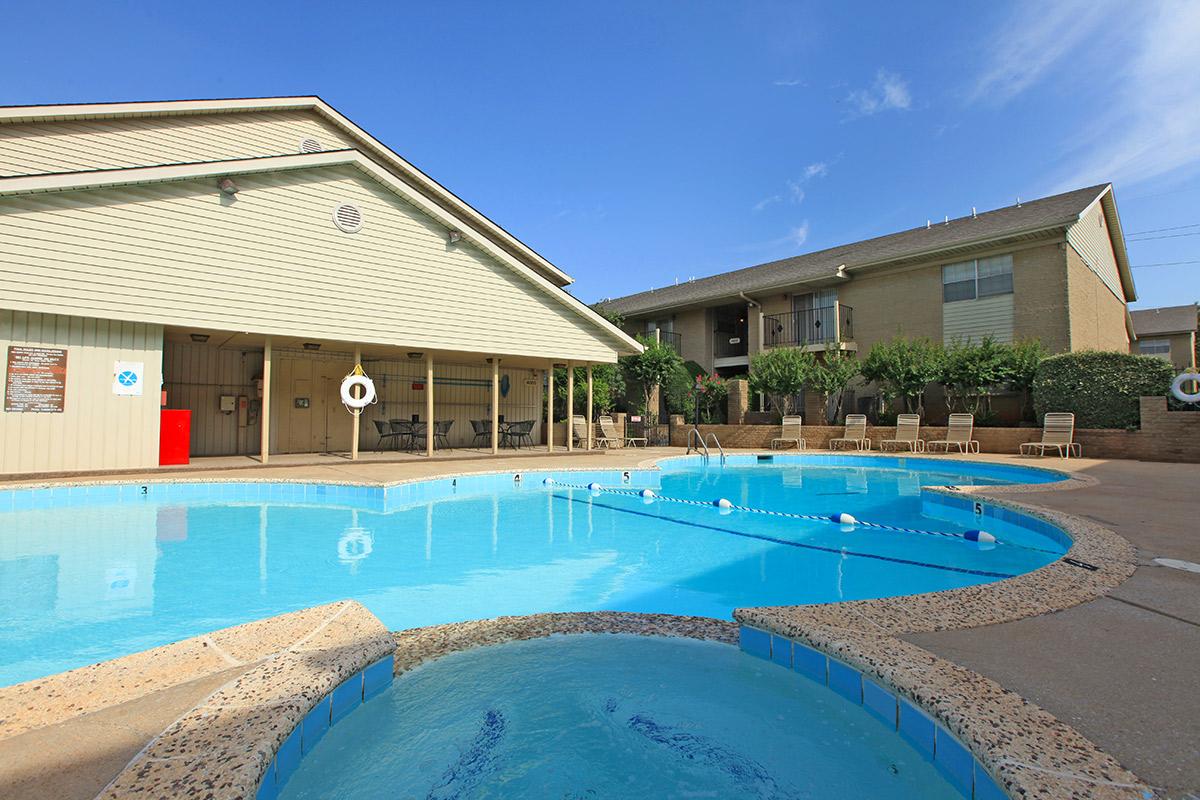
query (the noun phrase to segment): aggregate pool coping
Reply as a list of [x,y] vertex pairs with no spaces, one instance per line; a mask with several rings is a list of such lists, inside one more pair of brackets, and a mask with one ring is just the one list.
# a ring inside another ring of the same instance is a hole
[[[613,613],[547,614],[452,624],[389,634],[359,603],[346,601],[257,622],[0,690],[0,737],[56,721],[179,682],[176,674],[211,674],[217,657],[222,668],[235,662],[264,661],[209,698],[152,742],[100,796],[104,798],[198,796],[217,798],[254,797],[257,783],[283,738],[325,692],[381,655],[384,638],[395,652],[397,672],[459,648],[559,633],[606,631],[735,640],[737,627],[721,620]],[[874,677],[916,703],[960,738],[1016,798],[1147,798],[1155,795],[1132,774],[1076,731],[998,684],[895,637],[904,634],[990,625],[1063,609],[1100,597],[1124,581],[1136,568],[1133,546],[1108,529],[1080,518],[1005,499],[1005,493],[1066,490],[1096,483],[1087,476],[1067,473],[1068,479],[1054,483],[927,489],[950,497],[979,496],[995,506],[1020,511],[1064,529],[1073,540],[1067,557],[1097,567],[1093,571],[1058,560],[1033,572],[989,584],[920,595],[823,605],[745,608],[734,611],[736,622],[810,644]],[[345,625],[365,638],[358,648],[344,640],[328,653],[315,653],[299,641],[264,636],[281,619],[290,631],[306,613],[332,636]],[[233,482],[310,483],[314,480],[238,477]],[[597,471],[548,466],[500,472]],[[210,482],[214,478],[178,477],[153,482]],[[435,475],[438,479],[497,472],[485,470]],[[112,481],[52,482],[48,486],[108,484]],[[655,469],[663,457],[640,461],[635,468]],[[372,485],[391,486],[431,479],[427,476]],[[240,652],[235,642],[256,642],[261,648]],[[366,480],[318,482],[362,486]],[[855,453],[893,459],[897,454]],[[293,642],[264,656],[281,641]],[[334,626],[331,615],[348,619]]]

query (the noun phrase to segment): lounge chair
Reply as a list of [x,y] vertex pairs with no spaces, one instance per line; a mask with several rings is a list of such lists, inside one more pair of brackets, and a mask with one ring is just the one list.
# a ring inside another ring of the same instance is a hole
[[880,450],[897,450],[906,449],[916,453],[925,451],[925,442],[918,437],[920,424],[920,417],[916,414],[900,414],[897,418],[896,433],[893,439],[880,441]]
[[[571,417],[573,439],[580,447],[586,447],[588,439],[588,426],[585,416],[576,415]],[[593,431],[593,439],[597,442],[597,446],[601,446],[607,446],[607,440],[603,437],[595,436]]]
[[954,413],[949,415],[946,438],[942,440],[927,441],[925,448],[931,452],[938,450],[948,453],[952,446],[962,453],[979,453],[979,442],[972,438],[974,421],[972,414],[964,413]]
[[617,430],[615,422],[610,416],[600,416],[599,423],[604,439],[608,441],[611,448],[613,441],[619,443],[615,446],[637,446],[639,442],[643,447],[647,446],[647,438],[643,437],[629,437],[621,435]]
[[830,439],[829,446],[831,450],[837,450],[842,445],[852,446],[856,449],[863,450],[871,450],[871,442],[866,436],[867,419],[865,415],[859,414],[851,414],[846,416],[844,437]]
[[1074,414],[1067,412],[1051,412],[1044,415],[1043,426],[1043,435],[1041,441],[1022,443],[1019,448],[1020,455],[1031,455],[1035,453],[1044,456],[1047,449],[1054,449],[1062,458],[1068,458],[1072,455],[1081,457],[1081,446],[1073,441],[1074,419]]
[[789,443],[794,443],[797,449],[806,449],[806,441],[802,437],[802,416],[784,416],[782,420],[780,436],[771,440],[771,448],[781,447]]

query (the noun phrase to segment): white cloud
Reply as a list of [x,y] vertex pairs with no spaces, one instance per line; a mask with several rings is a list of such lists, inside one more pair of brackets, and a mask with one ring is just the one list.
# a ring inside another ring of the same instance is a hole
[[781,79],[773,81],[773,85],[783,87],[807,86],[807,84],[803,81],[799,79]]
[[753,209],[756,212],[760,212],[772,204],[782,201],[783,199],[782,195],[777,194],[766,197],[754,204]]
[[783,239],[786,242],[796,247],[804,245],[808,238],[809,234],[809,220],[805,220],[799,225],[791,228]]
[[985,48],[987,64],[967,93],[969,102],[983,101],[998,104],[1006,103],[1038,82],[1070,52],[1083,42],[1094,40],[1114,0],[1059,0],[1053,3],[1027,1],[1017,6],[1001,26],[999,35]]
[[823,177],[827,175],[828,171],[828,165],[824,162],[817,162],[807,165],[804,174],[804,179],[809,180],[815,177]]
[[759,201],[752,206],[753,211],[760,212],[772,205],[786,200],[795,205],[801,204],[806,197],[805,184],[817,177],[825,177],[828,173],[828,164],[824,162],[815,162],[806,166],[800,178],[786,180],[787,193],[779,193],[768,196]]
[[732,248],[734,251],[760,253],[764,251],[775,255],[782,249],[786,248],[789,252],[793,252],[804,245],[807,241],[810,229],[809,221],[806,219],[797,225],[791,226],[784,235],[769,240],[750,243]]
[[911,95],[907,82],[898,74],[881,69],[877,72],[875,81],[870,88],[855,90],[847,95],[846,101],[851,107],[851,117],[868,116],[888,110],[907,110],[911,105]]
[[803,202],[806,194],[799,181],[789,180],[787,183],[788,191],[788,195],[792,203],[799,204]]

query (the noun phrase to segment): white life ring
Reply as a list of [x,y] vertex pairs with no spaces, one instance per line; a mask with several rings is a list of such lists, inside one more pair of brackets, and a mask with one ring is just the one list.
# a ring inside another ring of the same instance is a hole
[[1183,384],[1190,381],[1195,382],[1200,386],[1200,373],[1190,372],[1183,372],[1174,379],[1171,389],[1173,395],[1181,401],[1192,403],[1200,403],[1200,391],[1189,393],[1183,391]]
[[363,528],[351,527],[344,531],[337,545],[338,557],[341,562],[347,564],[359,561],[370,556],[373,550],[373,538],[371,532]]
[[[345,377],[341,384],[340,394],[343,404],[353,410],[360,410],[376,401],[376,391],[373,381],[365,375],[359,374],[350,374]],[[360,386],[363,390],[362,396],[357,398],[353,397],[352,390],[356,386]]]

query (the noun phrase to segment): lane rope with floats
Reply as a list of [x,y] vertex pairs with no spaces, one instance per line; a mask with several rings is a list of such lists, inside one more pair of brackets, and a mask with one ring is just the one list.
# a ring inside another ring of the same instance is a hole
[[[974,529],[960,533],[903,527],[860,520],[846,512],[818,515],[777,511],[738,505],[724,498],[708,501],[672,497],[658,494],[649,488],[629,489],[605,487],[595,481],[585,485],[560,482],[553,478],[547,477],[543,484],[598,493],[605,493],[642,498],[643,502],[649,503],[656,500],[664,502],[705,507],[716,507],[723,514],[735,511],[776,517],[838,524],[844,529],[856,527],[894,532],[935,536],[963,540],[984,545],[998,543],[996,537],[987,531]],[[1035,550],[1040,548],[1004,542],[1009,546]]]

